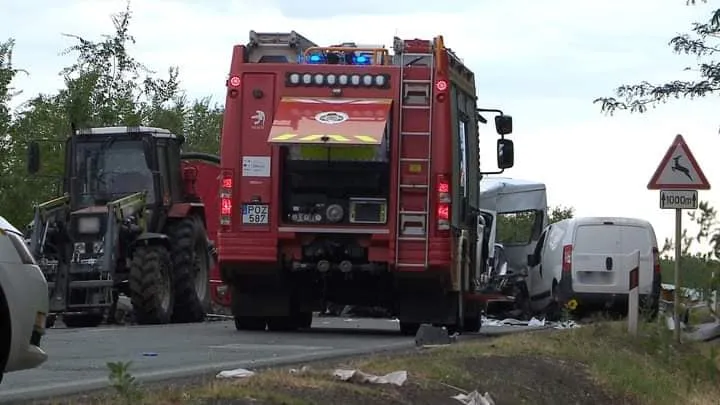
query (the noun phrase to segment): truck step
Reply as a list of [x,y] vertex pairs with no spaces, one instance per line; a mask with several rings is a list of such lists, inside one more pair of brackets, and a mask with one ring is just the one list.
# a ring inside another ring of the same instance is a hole
[[402,82],[405,84],[431,84],[432,82],[432,80],[424,79],[404,79]]
[[404,131],[406,132],[401,132],[401,135],[406,136],[429,136],[432,134],[429,132],[416,132]]
[[425,184],[400,184],[400,187],[403,188],[423,189],[427,189],[429,185]]
[[396,265],[397,267],[414,268],[423,268],[427,266],[423,263],[397,263]]
[[426,215],[429,213],[426,211],[408,210],[401,210],[400,209],[399,214],[419,215]]
[[423,236],[399,236],[398,239],[400,241],[420,241],[422,242],[427,241],[427,238]]
[[402,105],[402,108],[405,109],[428,110],[431,108],[431,107],[427,105]]
[[426,158],[401,158],[400,161],[403,162],[427,162],[430,160]]

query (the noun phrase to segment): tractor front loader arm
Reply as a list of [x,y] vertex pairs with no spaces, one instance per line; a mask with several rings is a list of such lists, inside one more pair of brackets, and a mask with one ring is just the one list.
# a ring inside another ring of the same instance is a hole
[[113,269],[117,259],[117,252],[116,247],[119,241],[119,237],[122,226],[135,227],[138,233],[144,232],[146,228],[146,219],[144,213],[146,202],[146,192],[143,191],[131,194],[107,203],[108,212],[106,232],[103,249],[103,267],[106,269]]
[[34,216],[31,236],[30,239],[30,250],[37,259],[43,255],[47,237],[48,229],[53,222],[64,222],[68,216],[70,198],[68,194],[64,195],[36,205],[34,209]]

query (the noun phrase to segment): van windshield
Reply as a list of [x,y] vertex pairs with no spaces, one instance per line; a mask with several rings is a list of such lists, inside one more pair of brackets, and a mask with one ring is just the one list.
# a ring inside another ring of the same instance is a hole
[[506,246],[519,245],[525,245],[530,243],[537,238],[542,230],[544,216],[543,211],[533,210],[522,211],[497,214],[497,225],[496,238],[497,242]]

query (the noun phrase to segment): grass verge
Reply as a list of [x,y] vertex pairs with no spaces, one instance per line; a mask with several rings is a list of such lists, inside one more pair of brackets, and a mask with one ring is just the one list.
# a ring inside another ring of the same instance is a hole
[[[380,355],[349,361],[344,364],[321,364],[308,371],[292,374],[287,368],[262,371],[250,378],[230,381],[213,381],[202,385],[145,392],[138,396],[124,394],[109,398],[90,398],[72,403],[180,405],[268,405],[275,404],[298,405],[323,404],[363,405],[378,404],[461,404],[450,397],[463,390],[489,392],[497,405],[512,404],[631,404],[635,405],[720,404],[720,374],[715,346],[686,343],[679,347],[672,346],[670,332],[654,325],[644,325],[638,339],[627,336],[624,322],[604,322],[570,330],[554,330],[504,336],[496,339],[474,341],[398,355]],[[333,368],[352,368],[375,374],[383,374],[399,370],[408,370],[409,380],[401,387],[348,383],[335,380],[332,375]]]

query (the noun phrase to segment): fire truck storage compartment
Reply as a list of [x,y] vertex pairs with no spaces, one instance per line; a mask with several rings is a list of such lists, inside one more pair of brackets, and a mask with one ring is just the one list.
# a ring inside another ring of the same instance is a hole
[[[368,159],[358,160],[334,159],[335,155],[339,156],[352,149],[358,150],[364,147],[323,146],[317,145],[292,145],[283,147],[282,209],[284,222],[297,225],[311,225],[386,224],[387,220],[388,200],[390,192],[390,166],[387,156],[388,151],[383,147],[367,147],[374,156]],[[313,148],[315,152],[327,155],[325,159],[300,159],[297,152],[298,148]]]

